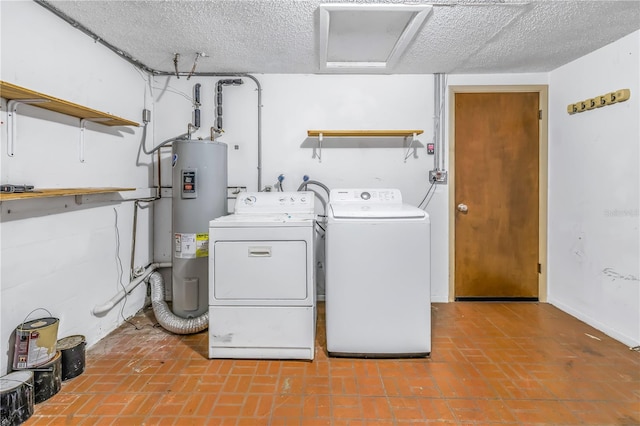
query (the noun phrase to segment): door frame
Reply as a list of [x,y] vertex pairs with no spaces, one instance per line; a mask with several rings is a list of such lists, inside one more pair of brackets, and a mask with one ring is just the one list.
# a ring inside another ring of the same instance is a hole
[[450,302],[455,301],[455,217],[456,211],[455,188],[455,96],[459,93],[488,93],[511,92],[537,92],[539,96],[539,107],[542,112],[539,122],[539,212],[538,251],[541,268],[538,277],[538,301],[547,302],[547,204],[548,182],[548,85],[453,85],[448,87],[449,117],[448,139],[449,143],[449,172],[448,176],[449,180],[449,291],[448,298]]

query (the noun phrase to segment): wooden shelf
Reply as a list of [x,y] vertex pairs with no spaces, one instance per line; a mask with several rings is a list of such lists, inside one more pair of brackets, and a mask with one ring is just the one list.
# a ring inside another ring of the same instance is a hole
[[45,189],[37,189],[31,192],[17,193],[0,193],[0,202],[4,201],[43,198],[54,197],[73,196],[95,194],[109,193],[125,191],[132,191],[136,188],[125,188],[104,187],[100,188],[67,188]]
[[321,134],[325,137],[392,137],[396,136],[401,137],[405,137],[422,134],[424,130],[308,130],[308,136],[313,137],[317,137]]
[[99,119],[99,123],[110,126],[139,126],[139,123],[76,104],[9,83],[0,80],[0,97],[10,100],[31,100],[35,99],[45,101],[30,105],[83,119]]
[[322,162],[322,151],[323,139],[326,137],[357,137],[361,138],[374,137],[403,137],[405,138],[410,137],[410,143],[406,154],[405,155],[405,162],[416,138],[414,136],[424,133],[423,130],[415,129],[402,129],[400,130],[308,130],[307,132],[309,137],[318,137],[318,142],[317,153],[314,148],[314,157],[318,158],[319,162]]

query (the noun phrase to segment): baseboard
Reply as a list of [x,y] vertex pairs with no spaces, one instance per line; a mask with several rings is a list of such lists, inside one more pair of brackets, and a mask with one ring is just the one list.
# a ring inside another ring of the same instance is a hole
[[456,297],[455,300],[457,302],[537,302],[539,301],[537,297]]
[[577,310],[572,308],[565,304],[550,297],[548,299],[548,303],[567,313],[602,332],[612,338],[630,347],[634,347],[640,345],[640,341],[635,340],[631,337],[623,334],[612,328]]

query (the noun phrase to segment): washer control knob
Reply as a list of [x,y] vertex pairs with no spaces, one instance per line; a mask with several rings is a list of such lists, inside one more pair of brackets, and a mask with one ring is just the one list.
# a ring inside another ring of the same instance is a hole
[[371,194],[368,192],[362,192],[361,195],[360,195],[363,200],[369,200],[371,198]]
[[245,205],[251,205],[255,204],[256,200],[255,196],[247,196],[249,197],[245,197],[243,201]]

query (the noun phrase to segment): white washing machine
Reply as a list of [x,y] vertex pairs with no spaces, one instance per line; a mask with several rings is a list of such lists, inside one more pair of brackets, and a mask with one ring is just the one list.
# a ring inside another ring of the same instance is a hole
[[419,208],[403,203],[400,191],[396,189],[335,189],[330,192],[326,238],[326,316],[327,350],[330,355],[376,357],[427,356],[431,351],[430,279],[430,223],[428,214]]
[[211,221],[209,228],[209,358],[300,359],[314,359],[316,321],[314,240],[315,232],[314,194],[310,192],[256,192],[241,193],[236,201],[234,213]]

